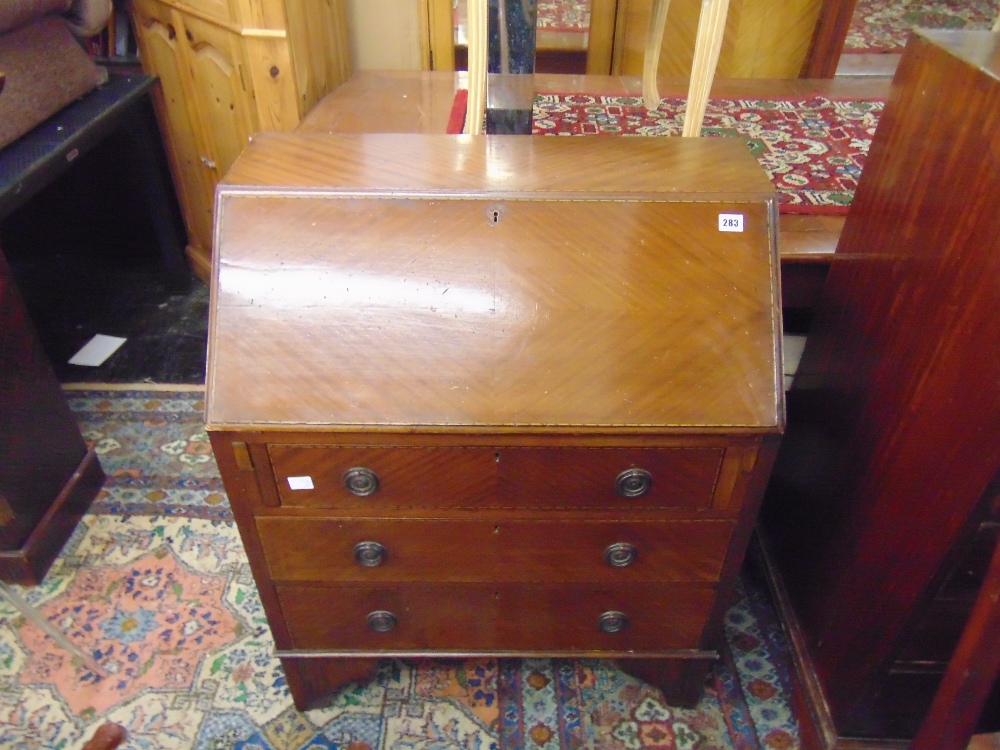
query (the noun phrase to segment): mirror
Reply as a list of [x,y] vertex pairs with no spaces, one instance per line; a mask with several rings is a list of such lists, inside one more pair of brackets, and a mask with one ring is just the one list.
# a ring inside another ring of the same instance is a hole
[[837,73],[843,75],[892,75],[912,29],[989,30],[995,26],[1000,5],[990,0],[856,0],[837,67]]
[[[591,25],[593,0],[537,0],[535,73],[548,73],[584,74],[588,72],[588,51],[591,39]],[[467,70],[467,0],[452,0],[455,56],[455,70]],[[535,0],[505,0],[509,2],[532,2]]]

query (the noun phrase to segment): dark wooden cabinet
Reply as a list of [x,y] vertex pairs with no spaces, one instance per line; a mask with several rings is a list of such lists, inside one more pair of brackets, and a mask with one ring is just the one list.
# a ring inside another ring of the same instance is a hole
[[94,452],[88,449],[40,344],[6,261],[0,252],[0,580],[32,585],[40,581],[103,483],[104,475]]
[[987,32],[930,32],[913,37],[904,55],[860,181],[789,399],[789,424],[762,514],[763,526],[791,605],[790,617],[801,631],[800,664],[817,679],[816,705],[830,717],[828,737],[894,740],[903,746],[918,728],[961,632],[997,536],[996,494],[1000,455],[1000,195],[1000,36]]
[[742,143],[694,139],[607,139],[295,134],[258,137],[220,187],[207,386],[207,426],[296,703],[301,709],[346,681],[369,675],[377,657],[518,656],[605,657],[662,686],[671,700],[690,703],[700,696],[721,639],[721,622],[746,546],[783,424],[774,193]]

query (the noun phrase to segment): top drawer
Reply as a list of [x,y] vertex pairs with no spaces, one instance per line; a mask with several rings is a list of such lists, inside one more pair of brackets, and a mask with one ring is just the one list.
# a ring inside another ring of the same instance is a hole
[[701,509],[710,507],[723,453],[722,449],[710,448],[495,448],[356,446],[308,446],[271,444],[269,451],[280,501],[283,506],[325,508],[371,512],[380,509],[502,508],[595,509]]

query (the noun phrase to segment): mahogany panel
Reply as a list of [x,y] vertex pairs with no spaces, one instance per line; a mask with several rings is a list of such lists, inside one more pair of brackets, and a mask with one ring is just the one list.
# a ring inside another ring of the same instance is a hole
[[0,425],[0,577],[10,582],[38,583],[103,483],[104,475],[96,456],[87,446],[39,341],[7,262],[0,252]]
[[330,694],[352,683],[365,682],[373,678],[378,666],[378,660],[373,658],[363,659],[340,658],[332,659],[279,657],[281,662],[296,709],[302,712],[329,704]]
[[290,134],[264,133],[256,135],[221,183],[223,193],[232,194],[239,187],[319,188],[331,191],[375,192],[384,196],[401,191],[458,196],[558,193],[632,196],[673,194],[709,194],[714,198],[731,192],[746,201],[766,200],[773,195],[773,186],[755,160],[748,157],[742,144],[700,139],[685,141],[670,138],[628,139],[523,138],[519,136],[491,136],[480,139],[458,138],[444,134],[415,137],[411,134],[339,133],[333,136],[302,131]]
[[[251,146],[220,191],[213,289],[206,421],[251,563],[298,706],[310,705],[316,693],[365,672],[378,655],[586,655],[623,659],[682,700],[692,702],[720,639],[723,602],[732,590],[783,418],[774,194],[758,166],[740,144],[673,139],[573,139],[334,136],[261,136]],[[651,492],[625,500],[612,489],[622,470],[642,467],[653,475]],[[346,471],[360,466],[377,471],[380,491],[350,498],[340,489]],[[368,629],[369,614],[391,609],[397,622],[387,633]],[[625,612],[629,626],[614,634],[597,627],[601,614],[618,622]],[[645,668],[639,658],[697,661]]]
[[[625,425],[766,429],[780,422],[781,391],[775,392],[778,353],[775,349],[777,281],[771,274],[773,200],[752,191],[771,187],[744,149],[677,149],[683,139],[606,139],[617,148],[551,148],[565,141],[586,145],[586,139],[471,139],[395,136],[287,137],[253,143],[230,180],[256,184],[279,178],[273,164],[303,165],[295,198],[222,190],[220,239],[228,254],[219,264],[211,332],[209,422],[219,424],[442,426],[492,425],[597,428]],[[626,190],[618,179],[595,183],[594,171],[617,160],[616,171],[645,166]],[[744,232],[720,232],[720,213],[744,215]],[[441,163],[463,165],[450,183],[439,177]],[[726,191],[751,173],[756,177],[742,196]],[[481,200],[464,200],[470,179],[480,185]],[[713,161],[724,163],[718,180],[703,181]],[[667,203],[641,191],[652,190],[655,186],[677,200]],[[376,166],[385,174],[382,196],[372,186]],[[324,388],[321,380],[331,371],[338,372],[338,388]],[[403,147],[423,154],[419,159],[402,159]],[[526,200],[533,189],[547,200]],[[241,331],[239,336],[219,336],[218,331]]]
[[[262,515],[256,522],[271,575],[277,581],[410,581],[463,582],[486,581],[577,581],[618,582],[641,581],[714,582],[719,579],[722,563],[734,525],[731,521],[622,522],[594,521],[551,521],[535,518],[517,521],[414,520],[341,518],[335,519],[279,518]],[[371,568],[355,562],[354,546],[365,541],[381,544],[385,549],[384,562]],[[605,560],[605,551],[613,544],[631,544],[635,549],[635,561],[626,567],[613,567]]]
[[[321,586],[304,584],[277,584],[278,594],[296,649],[371,651],[549,651],[617,652],[630,650],[660,652],[672,649],[695,649],[699,647],[705,616],[716,594],[712,587],[693,588],[568,586],[450,585]],[[625,612],[630,622],[622,632],[606,633],[598,627],[598,617],[607,612]],[[374,632],[366,623],[370,612],[391,611],[398,623],[390,632]]]
[[[389,508],[429,508],[473,507],[488,505],[495,495],[497,479],[497,453],[493,448],[467,447],[356,446],[309,446],[270,444],[268,450],[282,507],[332,508],[341,511],[353,510],[368,514]],[[344,477],[352,468],[364,468],[374,473],[378,482],[377,489],[370,495],[358,496],[345,487]],[[292,477],[309,477],[311,488],[292,489]]]
[[[568,446],[555,448],[511,449],[499,451],[500,497],[503,504],[533,503],[537,507],[633,510],[679,508],[695,510],[711,506],[724,451],[701,449],[582,449]],[[646,493],[634,498],[623,497],[616,492],[616,480],[623,472],[635,468],[648,471],[652,483]]]
[[[711,505],[722,457],[722,449],[625,449],[565,447],[559,448],[497,448],[378,446],[303,446],[271,444],[269,453],[282,506],[332,508],[339,511],[354,510],[366,513],[403,508],[537,508],[648,509],[671,508],[701,509]],[[616,480],[620,473],[636,466],[650,472],[653,484],[647,493],[638,498],[624,498],[616,493]],[[359,496],[349,491],[343,482],[347,471],[358,466],[376,473],[379,488],[371,495]],[[309,477],[312,488],[292,489],[289,477]]]
[[872,703],[901,696],[886,687],[886,672],[906,636],[915,609],[923,605],[954,541],[963,535],[1000,464],[1000,442],[992,438],[1000,421],[1000,314],[995,280],[1000,277],[1000,216],[994,206],[1000,190],[1000,159],[996,136],[1000,106],[1000,39],[990,32],[929,32],[916,34],[908,44],[869,154],[789,399],[790,422],[763,516],[839,733],[848,736],[878,726]]

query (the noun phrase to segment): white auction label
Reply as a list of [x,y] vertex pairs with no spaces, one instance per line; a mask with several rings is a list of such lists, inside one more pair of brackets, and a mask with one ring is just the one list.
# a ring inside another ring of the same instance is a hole
[[744,215],[740,214],[733,214],[723,213],[719,215],[719,232],[744,232]]
[[313,481],[310,476],[289,476],[288,481],[289,487],[293,490],[310,490],[314,489]]

